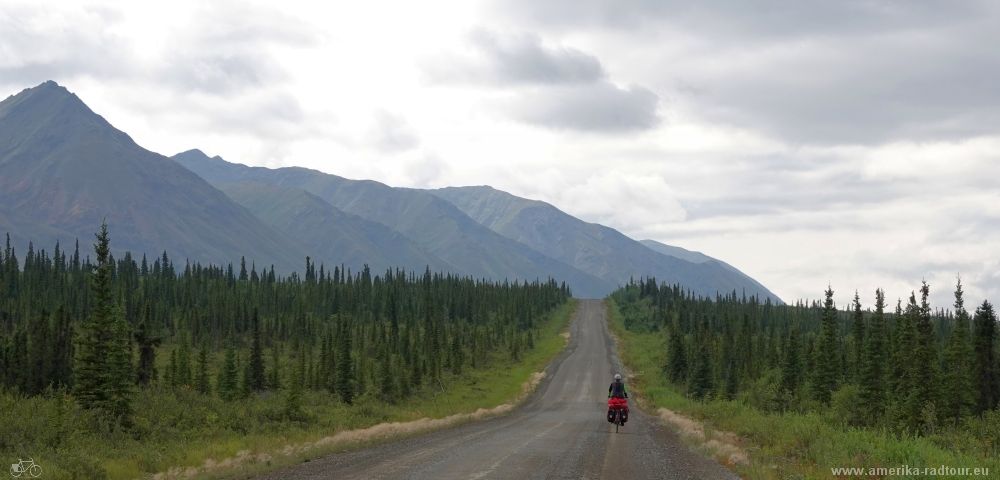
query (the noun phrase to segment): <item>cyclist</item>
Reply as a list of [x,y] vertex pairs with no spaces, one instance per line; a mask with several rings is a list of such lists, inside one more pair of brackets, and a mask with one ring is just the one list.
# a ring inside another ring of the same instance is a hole
[[608,392],[608,398],[628,398],[624,382],[623,383],[621,374],[614,374],[614,380],[609,387]]
[[627,401],[628,396],[626,388],[622,378],[621,374],[614,374],[614,380],[610,385],[608,391],[608,422],[614,422],[614,411],[619,408],[622,412],[622,424],[627,420],[629,411]]

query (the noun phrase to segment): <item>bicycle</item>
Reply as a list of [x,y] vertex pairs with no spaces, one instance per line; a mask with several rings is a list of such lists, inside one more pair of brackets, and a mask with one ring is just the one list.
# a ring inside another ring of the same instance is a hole
[[34,462],[33,458],[29,458],[29,460],[25,461],[19,458],[17,463],[11,465],[10,472],[13,477],[18,478],[22,476],[25,473],[34,478],[37,478],[41,475],[42,471],[41,467]]
[[620,428],[623,427],[627,420],[628,416],[628,406],[626,398],[610,398],[608,402],[608,421],[615,424],[615,432],[618,433]]

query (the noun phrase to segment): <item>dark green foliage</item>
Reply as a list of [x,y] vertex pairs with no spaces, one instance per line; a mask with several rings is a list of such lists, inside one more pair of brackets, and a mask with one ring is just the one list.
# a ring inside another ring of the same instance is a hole
[[682,383],[686,380],[688,369],[687,355],[684,344],[683,334],[677,326],[669,330],[667,353],[667,362],[665,368],[667,377],[671,382],[678,383]]
[[141,386],[146,386],[153,382],[157,379],[157,371],[155,363],[156,359],[156,349],[160,344],[162,338],[152,335],[149,331],[149,311],[147,308],[146,313],[146,317],[139,325],[134,336],[139,352],[139,357],[136,375],[136,383]]
[[351,404],[354,398],[355,378],[354,361],[352,357],[352,342],[351,335],[347,334],[350,330],[349,322],[342,320],[339,324],[340,330],[338,336],[339,342],[337,346],[337,357],[336,390],[341,399],[344,403]]
[[266,386],[265,370],[263,358],[260,322],[257,310],[254,310],[252,323],[250,355],[248,361],[246,375],[246,381],[247,389],[254,392],[259,392],[265,390]]
[[281,372],[280,368],[281,358],[279,343],[275,341],[272,345],[271,354],[271,362],[270,376],[268,380],[268,385],[270,389],[275,390],[282,388]]
[[997,407],[998,399],[1000,395],[1000,380],[998,376],[996,361],[996,339],[997,317],[992,305],[986,300],[975,312],[974,321],[973,345],[975,354],[973,370],[975,376],[976,390],[976,413],[981,413]]
[[839,363],[840,355],[838,340],[837,311],[834,304],[832,288],[828,288],[825,293],[819,334],[816,340],[815,353],[815,366],[811,380],[813,398],[823,403],[829,403],[832,393],[837,387],[839,383],[840,371]]
[[193,387],[193,377],[191,361],[191,353],[189,344],[186,337],[181,343],[176,355],[176,361],[173,366],[174,370],[173,375],[173,386]]
[[941,414],[943,418],[958,424],[962,417],[971,412],[975,402],[973,386],[973,362],[974,354],[970,340],[970,317],[964,306],[964,294],[960,279],[956,285],[954,310],[954,327],[949,338],[943,357],[943,389]]
[[722,394],[722,398],[728,400],[733,400],[737,394],[738,386],[738,377],[734,363],[730,361],[725,364],[724,383],[724,388]]
[[875,310],[871,318],[868,333],[865,339],[860,369],[860,385],[859,398],[868,423],[873,423],[877,419],[881,417],[885,409],[886,379],[885,367],[887,359],[885,344],[886,339],[885,312],[885,300],[883,291],[879,288],[876,292]]
[[847,377],[856,382],[860,382],[860,376],[864,344],[865,336],[865,326],[860,297],[857,290],[853,300],[853,308],[852,325],[850,343],[850,349],[851,355],[847,367]]
[[211,392],[210,381],[209,364],[210,360],[207,345],[203,345],[199,350],[195,380],[195,388],[199,393],[208,394]]
[[[895,324],[892,334],[893,339],[891,351],[892,357],[892,371],[888,385],[890,390],[888,403],[891,408],[893,417],[902,417],[902,404],[912,389],[912,357],[915,346],[915,330],[912,307],[907,307],[905,314],[900,300],[898,301],[894,318]],[[910,305],[915,305],[915,301],[912,297]]]
[[692,357],[691,369],[688,388],[688,392],[693,398],[700,399],[705,399],[711,392],[713,387],[712,368],[710,337],[705,328],[701,328],[695,336],[695,345]]
[[932,429],[934,422],[930,421],[929,416],[936,418],[937,378],[936,364],[937,360],[936,343],[928,300],[929,286],[924,282],[921,287],[921,302],[917,304],[913,295],[907,310],[914,327],[915,334],[913,348],[910,356],[908,394],[904,401],[904,420],[912,431],[926,431]]
[[378,362],[378,376],[377,381],[378,393],[381,400],[392,403],[395,399],[395,384],[396,384],[392,362],[392,356],[387,350],[383,349],[376,361]]
[[96,237],[95,251],[97,263],[91,278],[92,306],[90,317],[82,326],[77,349],[79,353],[76,370],[75,396],[84,408],[98,410],[123,423],[128,423],[131,412],[130,396],[133,379],[129,330],[115,301],[112,283],[113,265],[110,255],[110,239],[107,224],[103,224]]
[[223,365],[218,377],[218,385],[217,387],[219,395],[223,400],[234,400],[239,396],[238,369],[237,355],[235,350],[231,344],[225,351],[225,357]]
[[297,355],[297,361],[291,377],[288,382],[288,387],[285,394],[285,404],[284,408],[286,416],[291,419],[301,419],[304,415],[302,407],[302,401],[303,385],[305,381],[305,355],[300,351]]
[[801,360],[801,347],[797,325],[790,326],[790,332],[784,350],[784,358],[782,363],[781,376],[781,388],[786,394],[791,395],[796,392],[802,380],[802,376],[803,366]]
[[904,435],[938,435],[955,425],[970,425],[972,415],[997,409],[996,315],[987,301],[976,310],[971,342],[961,283],[956,288],[955,313],[934,312],[928,302],[930,288],[925,282],[906,304],[898,302],[895,314],[886,312],[885,292],[876,289],[874,311],[863,310],[859,294],[847,312],[835,309],[832,288],[827,288],[824,301],[781,306],[735,293],[710,299],[697,297],[677,286],[658,285],[653,281],[632,282],[612,295],[624,327],[632,333],[662,332],[666,350],[659,358],[667,380],[694,399],[730,399],[769,411],[819,411],[840,425],[877,427]]
[[[114,415],[128,409],[109,400],[130,398],[129,388],[215,396],[228,401],[261,392],[283,390],[289,416],[297,418],[295,396],[308,390],[321,390],[348,404],[362,396],[396,402],[425,391],[447,389],[472,369],[487,368],[515,352],[522,355],[533,346],[539,320],[567,301],[570,289],[555,282],[490,282],[426,271],[420,276],[393,269],[374,276],[366,267],[356,273],[338,266],[331,269],[307,261],[306,276],[278,277],[272,267],[259,268],[252,262],[226,268],[189,263],[177,266],[165,252],[150,261],[125,254],[119,259],[98,255],[100,268],[93,268],[88,258],[60,251],[52,257],[31,247],[21,270],[12,246],[0,258],[0,389],[33,395],[49,388],[68,388],[84,366],[83,358],[99,361],[100,369],[84,368],[83,386]],[[99,339],[100,355],[84,340]],[[110,388],[95,389],[93,377]],[[93,319],[108,327],[94,330]],[[75,330],[80,332],[78,344],[72,341]],[[74,348],[80,361],[73,363]],[[87,372],[103,372],[88,378]]]

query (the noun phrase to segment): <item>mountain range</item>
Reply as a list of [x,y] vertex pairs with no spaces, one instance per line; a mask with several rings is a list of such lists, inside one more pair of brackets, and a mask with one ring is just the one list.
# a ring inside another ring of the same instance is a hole
[[86,106],[76,95],[50,81],[0,101],[0,231],[9,231],[17,243],[88,242],[103,218],[111,225],[115,249],[155,255],[164,250],[174,257],[207,263],[238,262],[241,257],[260,265],[274,265],[281,272],[302,271],[307,255],[318,263],[345,265],[357,269],[366,264],[376,271],[396,267],[419,271],[426,268],[491,279],[526,280],[553,278],[567,282],[578,297],[601,297],[631,279],[650,275],[707,296],[735,291],[781,302],[767,288],[728,264],[702,254],[648,240],[636,241],[609,227],[582,221],[547,203],[521,198],[487,186],[445,188],[434,190],[399,188],[368,180],[354,180],[300,167],[271,169],[228,162],[195,149],[168,157],[146,150]]

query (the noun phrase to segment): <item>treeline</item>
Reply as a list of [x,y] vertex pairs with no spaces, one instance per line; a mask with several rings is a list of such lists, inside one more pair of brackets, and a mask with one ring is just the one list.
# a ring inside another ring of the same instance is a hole
[[769,411],[827,411],[833,408],[845,423],[860,426],[877,426],[908,433],[927,433],[998,408],[1000,400],[1000,365],[998,361],[997,316],[992,305],[986,300],[971,313],[966,308],[961,282],[957,284],[952,310],[933,310],[928,301],[929,286],[925,283],[905,301],[899,300],[891,310],[881,289],[873,293],[873,308],[864,308],[858,293],[848,309],[840,310],[834,305],[832,288],[826,291],[823,303],[779,305],[733,294],[712,299],[696,297],[677,286],[659,285],[652,278],[620,288],[612,296],[621,311],[626,329],[664,331],[665,351],[662,375],[692,398],[739,399]]
[[71,253],[57,245],[51,255],[30,245],[21,263],[9,240],[0,255],[0,388],[25,395],[68,391],[80,404],[126,423],[132,414],[132,396],[137,388],[183,388],[232,400],[279,389],[286,395],[288,415],[300,415],[298,399],[304,389],[330,392],[331,399],[351,403],[361,394],[392,403],[424,388],[445,388],[449,377],[484,365],[501,355],[516,359],[533,345],[537,324],[571,296],[568,288],[553,281],[528,283],[483,281],[427,271],[420,275],[393,269],[374,276],[366,267],[358,273],[336,266],[332,270],[306,259],[305,275],[278,276],[272,268],[258,270],[254,264],[224,267],[185,262],[180,269],[165,253],[153,260],[133,258],[128,252],[117,260],[111,255],[108,228],[103,225],[94,245],[94,260],[80,252],[78,243]]

